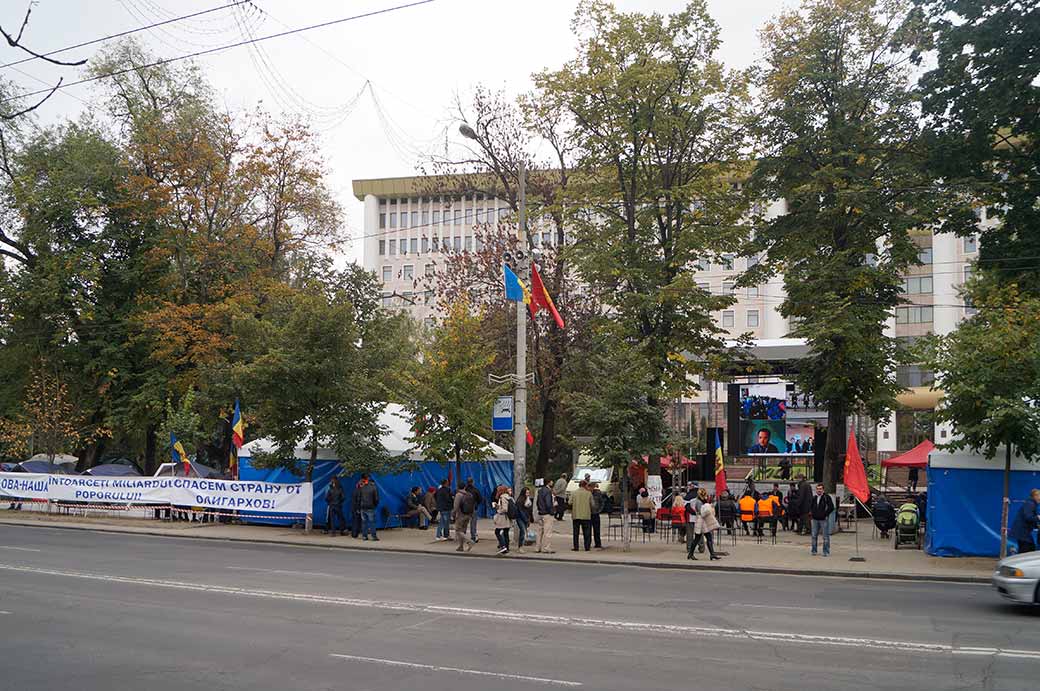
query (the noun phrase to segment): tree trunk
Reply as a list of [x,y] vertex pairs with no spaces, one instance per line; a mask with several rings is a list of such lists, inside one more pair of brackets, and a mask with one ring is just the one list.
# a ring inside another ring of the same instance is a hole
[[154,474],[157,468],[156,457],[156,430],[153,425],[149,425],[146,429],[146,439],[144,461],[144,466],[145,474],[150,476]]
[[841,467],[845,441],[845,435],[846,415],[835,405],[830,405],[828,409],[828,423],[827,438],[824,456],[823,481],[826,493],[835,493],[837,483],[838,469]]
[[541,436],[539,443],[538,455],[536,460],[533,478],[546,478],[550,457],[551,459],[556,433],[555,433],[557,410],[557,403],[553,398],[548,396],[543,399]]

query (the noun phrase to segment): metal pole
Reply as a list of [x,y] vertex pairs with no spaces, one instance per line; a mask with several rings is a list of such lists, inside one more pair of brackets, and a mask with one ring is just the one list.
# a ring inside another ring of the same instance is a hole
[[1004,559],[1007,555],[1008,529],[1009,507],[1009,481],[1011,468],[1012,452],[1011,443],[1009,439],[1006,443],[1006,448],[1005,465],[1003,479],[1003,492],[1001,521],[1000,542],[1000,559]]
[[[526,476],[527,387],[526,340],[526,305],[522,300],[516,304],[517,314],[516,337],[516,372],[514,442],[514,496],[518,496],[525,484]],[[519,182],[518,186],[519,208],[518,238],[521,251],[525,257],[518,262],[517,272],[526,283],[530,286],[530,275],[527,242],[526,189],[526,167],[522,161],[519,165]]]

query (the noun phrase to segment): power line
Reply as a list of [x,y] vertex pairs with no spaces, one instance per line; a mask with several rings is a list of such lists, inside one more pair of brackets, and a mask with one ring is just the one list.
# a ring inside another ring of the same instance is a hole
[[[66,88],[120,75],[160,66],[184,60],[211,54],[251,44],[295,34],[306,31],[322,28],[411,8],[431,3],[436,0],[418,0],[413,2],[342,18],[255,38],[236,42],[171,58],[163,59],[144,65],[132,67],[86,78],[57,86],[52,90],[61,90]],[[51,88],[7,97],[0,101],[1,104],[16,100],[51,92]]]
[[[248,3],[250,0],[236,0],[223,5],[214,7],[194,13],[173,18],[151,24],[120,32],[45,53],[38,57],[46,57],[62,53],[129,35],[142,31],[159,27],[168,24],[181,21],[224,10]],[[37,55],[1,65],[0,69],[14,66],[38,59]]]

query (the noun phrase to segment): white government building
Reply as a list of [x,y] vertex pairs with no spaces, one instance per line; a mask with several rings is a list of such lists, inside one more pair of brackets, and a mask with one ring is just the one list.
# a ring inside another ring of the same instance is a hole
[[[436,307],[422,279],[446,253],[479,250],[476,227],[512,216],[505,201],[478,195],[455,197],[431,195],[433,177],[407,177],[355,180],[352,185],[355,196],[364,203],[363,266],[381,279],[383,304],[405,310],[418,320],[429,322],[436,317]],[[905,277],[904,291],[911,304],[897,308],[888,325],[890,335],[909,340],[931,333],[948,334],[970,312],[958,290],[969,276],[978,253],[978,238],[923,232],[915,236],[921,265],[910,269]],[[777,310],[785,295],[782,275],[758,287],[735,289],[735,281],[752,260],[733,256],[718,264],[702,264],[696,273],[698,284],[714,293],[733,293],[738,302],[717,314],[720,325],[735,337],[747,332],[762,344],[780,342],[788,336],[789,323]],[[930,389],[931,373],[916,366],[900,367],[896,377],[908,390],[899,397],[900,410],[877,427],[877,451],[886,452],[908,449],[922,439],[928,414],[935,408],[938,395]],[[537,246],[554,242],[553,233],[531,232],[531,240]],[[767,216],[784,213],[783,201],[769,205]],[[948,437],[950,431],[939,426],[935,431],[936,443]],[[713,399],[717,405],[725,401],[725,387],[721,387]],[[710,395],[705,391],[690,403],[707,403]],[[984,210],[978,211],[979,223],[987,223]]]

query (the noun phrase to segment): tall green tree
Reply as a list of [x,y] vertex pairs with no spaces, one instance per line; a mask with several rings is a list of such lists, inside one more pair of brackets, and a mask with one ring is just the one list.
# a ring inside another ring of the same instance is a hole
[[824,477],[828,492],[834,489],[844,447],[846,417],[857,410],[878,418],[893,408],[899,388],[894,376],[900,354],[896,339],[885,334],[885,324],[900,303],[903,273],[917,262],[918,251],[910,231],[936,227],[947,210],[923,162],[926,154],[908,72],[910,54],[899,49],[900,27],[908,6],[900,0],[809,0],[800,9],[783,12],[761,31],[766,60],[758,81],[760,96],[756,127],[761,155],[749,185],[758,197],[786,200],[786,213],[760,225],[748,253],[766,255],[742,280],[753,285],[782,270],[786,295],[778,309],[792,322],[791,335],[806,339],[812,352],[799,363],[799,385],[827,410],[828,425]]
[[319,449],[333,449],[346,471],[385,472],[395,460],[388,457],[380,439],[386,430],[379,420],[387,401],[392,399],[397,372],[409,359],[411,350],[402,318],[385,313],[372,299],[354,300],[352,295],[375,295],[375,277],[361,270],[349,270],[325,282],[313,282],[301,288],[272,292],[260,314],[244,314],[236,319],[235,332],[244,361],[233,368],[233,376],[246,403],[255,433],[273,439],[276,448],[260,461],[298,471],[295,450],[301,443],[311,452],[302,475],[310,482]]
[[[932,160],[936,173],[987,210],[988,217],[999,222],[981,227],[980,264],[996,272],[1000,280],[1017,283],[1021,290],[1040,295],[1040,271],[1035,270],[1040,252],[1040,50],[1040,4],[1015,0],[914,0],[915,9],[908,23],[921,58],[934,58],[936,65],[922,76],[919,85],[923,109],[930,129]],[[965,211],[948,219],[947,228],[964,236],[980,232],[974,217]]]
[[[740,221],[749,204],[734,182],[745,170],[738,161],[746,157],[747,76],[727,69],[718,61],[719,29],[701,0],[690,1],[683,10],[672,15],[624,13],[603,0],[585,0],[580,4],[572,25],[579,38],[578,54],[561,69],[536,75],[537,99],[543,110],[565,112],[573,121],[574,155],[578,171],[568,184],[566,201],[583,212],[570,220],[577,240],[571,251],[574,267],[593,293],[603,300],[606,323],[601,330],[619,341],[614,350],[637,351],[649,364],[643,423],[645,440],[661,429],[661,403],[692,391],[707,359],[725,349],[724,334],[713,314],[734,302],[731,296],[713,295],[697,286],[694,276],[696,263],[739,250],[747,235]],[[650,454],[650,473],[659,474],[659,453]]]
[[482,313],[471,311],[468,302],[462,301],[453,305],[447,316],[433,331],[420,349],[420,356],[407,373],[404,384],[410,398],[405,405],[412,417],[413,433],[411,440],[423,453],[425,458],[442,463],[455,462],[455,480],[460,479],[462,461],[486,461],[491,450],[488,443],[495,390],[489,386],[487,376],[495,355],[494,349],[481,336]]

